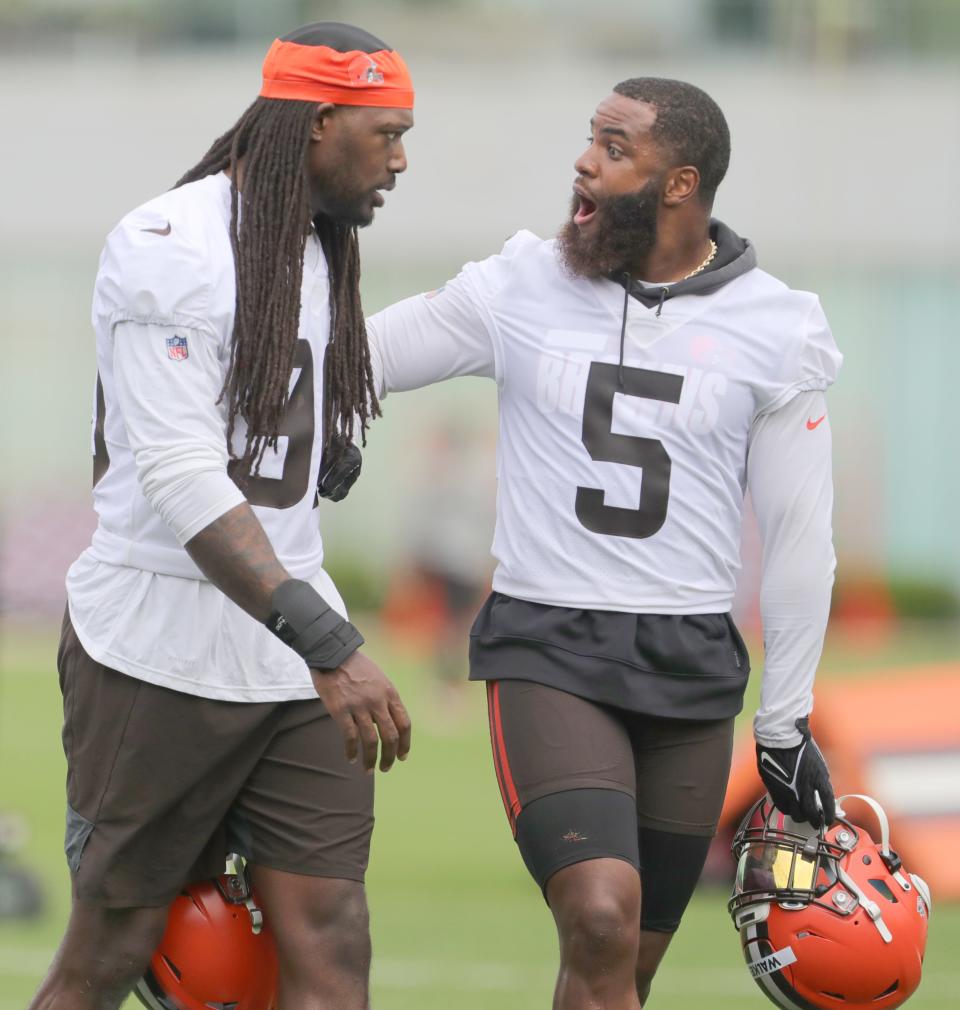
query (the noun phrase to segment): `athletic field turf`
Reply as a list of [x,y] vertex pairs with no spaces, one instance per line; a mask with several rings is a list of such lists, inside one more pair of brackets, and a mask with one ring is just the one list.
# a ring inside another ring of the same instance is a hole
[[[515,853],[490,765],[482,691],[474,685],[464,691],[463,711],[455,717],[436,704],[426,676],[411,659],[392,658],[383,641],[372,636],[369,651],[395,679],[415,719],[414,749],[409,761],[378,781],[378,819],[368,886],[374,935],[373,1004],[376,1010],[541,1010],[549,1008],[556,958],[555,938],[550,918]],[[33,923],[0,923],[0,1010],[21,1010],[47,966],[67,911],[67,874],[61,850],[64,768],[59,739],[59,696],[54,666],[55,638],[53,631],[7,631],[0,642],[0,810],[17,810],[27,818],[33,836],[20,858],[43,877],[49,901],[47,916]],[[725,908],[725,891],[699,892],[665,961],[648,1005],[656,1010],[749,1010],[770,1005],[749,980]],[[935,903],[924,980],[910,1010],[956,1010],[960,1005],[960,907]],[[833,643],[823,664],[824,676],[862,676],[879,667],[959,657],[957,636],[915,631],[868,657]]]

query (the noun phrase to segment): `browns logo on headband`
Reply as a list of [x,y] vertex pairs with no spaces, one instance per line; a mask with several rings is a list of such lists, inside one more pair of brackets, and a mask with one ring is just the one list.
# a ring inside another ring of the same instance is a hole
[[342,105],[413,109],[414,93],[408,69],[400,55],[380,40],[361,29],[345,24],[324,22],[306,26],[274,41],[264,61],[261,96],[266,98],[328,102]]

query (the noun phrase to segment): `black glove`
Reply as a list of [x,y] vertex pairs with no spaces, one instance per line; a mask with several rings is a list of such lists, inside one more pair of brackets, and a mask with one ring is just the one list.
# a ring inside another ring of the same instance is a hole
[[810,732],[808,718],[804,717],[795,723],[803,738],[798,746],[786,748],[772,748],[757,743],[756,750],[759,773],[777,809],[796,821],[805,821],[818,828],[824,823],[828,828],[836,818],[836,807],[834,794],[825,760]]
[[318,478],[318,496],[336,502],[344,499],[360,474],[362,459],[360,450],[351,442],[345,442],[339,439],[334,439],[324,452],[321,461]]

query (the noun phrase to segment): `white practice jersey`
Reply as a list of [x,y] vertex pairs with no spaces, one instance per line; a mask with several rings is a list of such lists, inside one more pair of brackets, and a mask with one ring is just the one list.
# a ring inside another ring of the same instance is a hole
[[739,563],[748,438],[755,418],[784,404],[800,391],[823,390],[834,380],[840,359],[816,296],[791,290],[757,267],[709,294],[670,298],[658,310],[629,299],[621,382],[618,350],[625,289],[611,281],[574,279],[562,271],[554,243],[520,231],[497,256],[469,265],[440,291],[402,302],[372,317],[368,325],[382,366],[384,391],[413,388],[457,373],[495,376],[500,392],[495,590],[528,601],[575,608],[668,614],[718,613],[730,610]]
[[[556,244],[521,231],[496,255],[468,266],[441,290],[402,301],[367,321],[382,393],[410,389],[457,375],[487,375],[498,383],[500,408],[494,590],[522,600],[570,608],[674,615],[728,612],[731,608],[740,561],[740,541],[750,439],[762,420],[801,394],[819,395],[836,377],[841,360],[816,295],[792,290],[754,265],[709,292],[669,297],[650,307],[630,296],[621,364],[620,341],[626,291],[613,281],[576,278],[563,271]],[[829,530],[829,445],[826,441],[827,479],[816,508],[826,511],[823,549],[816,558],[817,623],[832,580],[833,556]],[[822,641],[822,626],[816,648],[805,652],[797,697],[788,706],[795,716],[809,711],[809,689]],[[768,739],[799,740],[785,709],[772,719]]]
[[[323,360],[329,337],[330,316],[327,265],[319,240],[311,233],[305,252],[299,337],[290,384],[290,400],[277,447],[266,452],[258,474],[242,493],[228,475],[227,404],[221,397],[230,360],[236,291],[233,253],[230,244],[230,181],[221,173],[170,191],[128,214],[110,234],[101,257],[93,304],[98,374],[94,409],[95,505],[99,521],[91,545],[67,574],[70,610],[80,641],[95,659],[121,671],[185,692],[233,700],[272,700],[316,696],[306,666],[296,654],[207,582],[182,545],[232,507],[248,499],[283,565],[292,576],[312,581],[332,606],[342,611],[343,603],[322,570],[323,548],[315,508],[322,439]],[[246,429],[240,420],[234,433],[233,456],[242,454]]]

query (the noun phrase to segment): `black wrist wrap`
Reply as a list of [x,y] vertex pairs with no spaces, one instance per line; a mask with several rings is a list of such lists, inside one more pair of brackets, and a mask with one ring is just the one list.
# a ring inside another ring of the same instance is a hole
[[357,629],[333,610],[306,581],[291,579],[278,586],[271,598],[272,612],[265,624],[272,632],[301,656],[309,667],[326,671],[334,670],[364,643],[364,639]]

